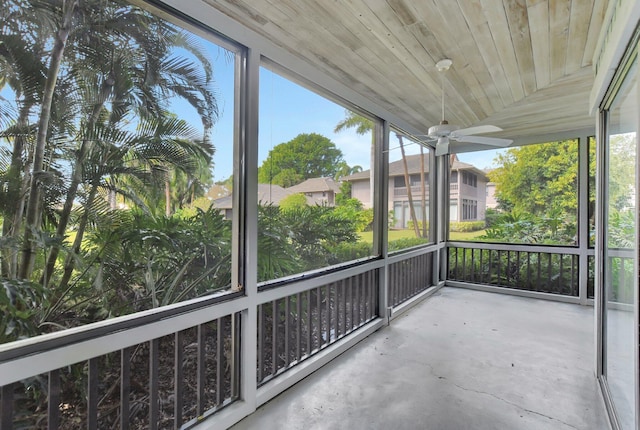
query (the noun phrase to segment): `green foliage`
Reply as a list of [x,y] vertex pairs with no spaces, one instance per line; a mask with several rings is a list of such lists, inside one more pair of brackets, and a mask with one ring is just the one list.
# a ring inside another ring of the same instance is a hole
[[451,221],[449,226],[451,231],[456,232],[470,232],[482,230],[485,228],[485,221],[465,221],[455,222]]
[[357,233],[371,228],[374,216],[373,209],[363,209],[362,203],[358,199],[352,198],[342,200],[341,204],[335,207],[334,213],[344,218],[353,220]]
[[343,262],[350,261],[370,256],[372,253],[372,244],[361,241],[356,242],[343,242],[327,248],[327,250],[330,254],[328,260],[329,264],[338,264]]
[[566,213],[576,213],[577,203],[578,149],[578,140],[567,140],[567,141],[525,146],[510,149],[498,156],[496,160],[499,167],[489,173],[490,180],[496,183],[496,196],[501,205],[511,208],[515,211],[540,216],[544,215],[550,208],[551,203],[560,208]]
[[388,251],[391,252],[398,251],[428,243],[428,239],[424,238],[418,238],[415,237],[411,238],[403,238],[391,241],[389,241],[388,246]]
[[258,179],[260,183],[268,183],[280,185],[286,188],[297,184],[309,178],[322,177],[334,177],[343,162],[343,153],[329,139],[319,134],[310,133],[297,135],[293,140],[277,145],[269,151],[268,156],[258,170]]
[[307,205],[307,200],[305,195],[301,193],[297,193],[288,196],[282,199],[279,204],[280,210],[284,212],[291,210],[296,210],[302,208]]
[[635,238],[636,228],[635,215],[634,211],[629,210],[623,211],[618,211],[611,209],[609,215],[607,226],[608,246],[614,248],[620,248],[633,249],[635,246]]
[[337,206],[343,205],[347,203],[352,197],[351,196],[352,183],[347,181],[340,182],[340,191],[336,194],[335,201]]
[[498,221],[500,217],[500,212],[495,209],[491,208],[487,208],[485,212],[485,226],[486,228],[490,228],[494,226]]
[[[428,220],[425,224],[423,221],[417,221],[418,227],[418,228],[421,232],[423,229],[424,226],[428,232],[429,227],[429,223]],[[411,220],[410,219],[407,223],[407,229],[412,230],[414,229],[414,222]]]
[[[534,243],[557,244],[573,244],[576,240],[576,232],[575,221],[562,216],[559,211],[552,211],[550,216],[543,217],[539,217],[529,214],[521,213],[513,212],[500,214],[494,221],[491,227],[487,228],[484,235],[477,238],[480,240],[509,243]],[[556,213],[556,217],[551,216]]]
[[258,229],[260,233],[258,237],[258,271],[257,276],[259,282],[275,279],[301,272],[303,266],[290,239],[290,227],[280,218],[280,210],[277,206],[269,205],[264,206],[258,205]]
[[39,325],[41,317],[41,309],[45,307],[48,299],[46,290],[40,284],[18,280],[0,279],[0,344],[24,338],[27,338],[39,334]]

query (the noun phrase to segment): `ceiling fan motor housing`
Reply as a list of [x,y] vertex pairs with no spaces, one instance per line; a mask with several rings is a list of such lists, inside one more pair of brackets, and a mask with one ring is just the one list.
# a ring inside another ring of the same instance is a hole
[[444,137],[448,136],[453,132],[459,129],[461,127],[454,125],[449,124],[446,120],[437,125],[433,126],[429,128],[428,133],[429,137],[434,138]]

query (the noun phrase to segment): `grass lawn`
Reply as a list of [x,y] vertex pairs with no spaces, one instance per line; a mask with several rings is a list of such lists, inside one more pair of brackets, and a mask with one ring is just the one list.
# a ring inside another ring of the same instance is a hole
[[[482,235],[486,232],[483,230],[478,231],[470,232],[450,232],[450,240],[459,240],[463,241],[467,240],[472,240],[477,237]],[[405,238],[411,238],[415,237],[413,230],[406,229],[404,230],[389,230],[388,235],[389,241]],[[361,232],[359,233],[361,240],[365,242],[372,243],[373,241],[373,234],[370,230],[365,232]]]

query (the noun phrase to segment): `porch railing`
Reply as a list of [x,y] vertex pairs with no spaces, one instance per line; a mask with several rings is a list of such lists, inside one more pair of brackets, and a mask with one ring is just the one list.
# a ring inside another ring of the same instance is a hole
[[503,287],[508,288],[576,297],[579,297],[579,270],[580,258],[578,249],[568,247],[558,248],[546,246],[499,244],[487,244],[477,243],[465,245],[456,242],[455,246],[448,246],[448,280]]
[[387,285],[388,297],[388,305],[394,307],[399,305],[407,300],[428,289],[433,283],[433,253],[429,252],[396,261],[392,260],[389,265],[389,281]]
[[[146,312],[21,342],[17,347],[0,351],[1,387],[0,428],[96,429],[111,428],[172,428],[189,427],[238,398],[238,365],[237,348],[240,313],[235,311],[219,316],[215,312],[206,312],[211,299],[199,304],[204,307],[185,313],[193,304],[172,309]],[[222,307],[229,308],[229,302]]]
[[[267,401],[270,395],[300,376],[286,371],[318,355],[324,362],[345,347],[380,326],[381,287],[387,288],[387,306],[397,306],[432,286],[433,254],[442,246],[432,246],[390,256],[387,261],[374,259],[342,269],[286,281],[271,288],[259,288],[257,294],[251,297],[236,293],[193,300],[0,346],[0,428],[7,430],[17,428],[81,429],[116,428],[187,428],[199,423],[216,412],[229,409],[236,412],[221,413],[224,422],[235,422],[233,416],[243,416],[247,402],[236,402],[242,395],[240,388],[247,380],[242,372],[253,361],[256,371],[255,387],[265,388],[259,394],[260,402]],[[257,323],[257,339],[243,339],[244,325],[253,318]],[[241,351],[254,349],[256,357],[241,357]],[[247,348],[248,342],[256,342],[256,348]],[[390,276],[381,276],[386,267]]]
[[378,270],[373,269],[356,275],[267,302],[258,306],[257,383],[261,385],[288,369],[307,359],[331,344],[337,341],[378,316]]

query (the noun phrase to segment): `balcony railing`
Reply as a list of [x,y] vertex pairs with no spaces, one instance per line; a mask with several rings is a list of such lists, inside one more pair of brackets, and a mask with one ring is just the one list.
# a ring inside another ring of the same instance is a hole
[[357,275],[258,305],[257,381],[260,386],[282,372],[298,364],[377,317],[378,294],[377,296],[378,270],[372,270]]
[[[380,319],[380,288],[386,277],[381,277],[382,260],[372,260],[339,272],[322,273],[308,280],[293,280],[277,287],[259,290],[253,300],[239,294],[199,299],[174,305],[0,346],[0,428],[100,429],[105,428],[188,428],[233,404],[239,398],[243,367],[249,363],[240,354],[248,340],[242,337],[243,316],[255,302],[257,340],[254,360],[256,372],[255,387],[261,387],[288,377],[290,370],[340,343],[350,344],[352,338],[362,337],[361,329],[376,330],[370,324]],[[431,286],[433,250],[421,248],[390,257],[388,292],[391,306],[400,305]]]
[[[239,311],[216,317],[216,312],[205,312],[205,301],[202,309],[183,314],[176,309],[142,313],[56,334],[19,342],[15,348],[5,348],[0,354],[0,367],[2,375],[0,425],[1,429],[24,428],[72,429],[135,428],[174,428],[187,427],[238,399],[238,363],[236,346],[238,339]],[[194,304],[178,307],[183,311]]]
[[[434,287],[437,254],[445,251],[440,244],[389,255],[386,260],[373,259],[344,269],[291,280],[272,288],[261,289],[252,297],[240,295],[205,298],[0,346],[0,425],[2,429],[44,427],[53,428],[166,428],[191,427],[214,413],[214,421],[236,406],[246,384],[247,368],[253,368],[249,382],[258,393],[258,405],[299,379],[315,361],[324,362],[381,326],[381,319],[388,316],[386,307],[400,308]],[[593,256],[580,248],[451,242],[448,251],[448,282],[502,288],[577,300],[584,289],[593,298]],[[618,250],[609,254],[611,271],[608,276],[616,285],[616,300],[623,302],[630,293],[632,256]],[[248,320],[255,324],[250,338],[242,337]],[[242,356],[241,351],[253,351],[251,356]],[[588,271],[582,266],[585,262],[591,263]],[[589,287],[582,287],[584,275]]]

